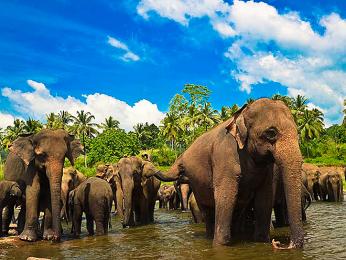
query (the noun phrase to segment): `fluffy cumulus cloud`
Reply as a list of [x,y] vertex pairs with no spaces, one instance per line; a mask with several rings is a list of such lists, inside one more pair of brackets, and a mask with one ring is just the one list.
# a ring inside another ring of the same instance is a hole
[[[45,119],[45,114],[52,112],[57,113],[61,110],[65,110],[72,114],[76,114],[76,111],[83,110],[90,112],[95,116],[96,123],[100,123],[104,121],[105,118],[111,116],[115,118],[120,122],[120,126],[127,130],[132,130],[132,128],[135,124],[148,122],[158,125],[165,115],[158,108],[156,104],[154,104],[147,100],[140,100],[132,106],[125,102],[108,95],[97,93],[89,95],[85,95],[85,101],[69,96],[65,98],[58,96],[53,96],[44,84],[29,80],[27,82],[30,87],[32,87],[33,91],[24,92],[19,90],[15,90],[8,87],[3,88],[1,92],[3,96],[9,99],[15,110],[19,113],[43,120]],[[0,122],[5,126],[13,122],[13,118],[10,114],[6,116],[7,122]],[[3,119],[3,114],[0,114],[0,118]]]
[[205,0],[201,1],[193,0],[141,0],[137,7],[137,13],[146,19],[150,18],[151,13],[155,12],[161,16],[175,21],[187,27],[190,20],[195,18],[208,17],[212,27],[223,38],[230,38],[232,41],[231,45],[225,53],[225,57],[231,60],[234,64],[235,69],[230,71],[230,75],[239,81],[240,90],[249,93],[255,85],[268,82],[276,82],[286,87],[289,95],[294,96],[298,94],[304,94],[309,98],[311,106],[319,107],[326,115],[328,124],[340,122],[342,118],[343,100],[346,96],[346,44],[346,20],[335,13],[327,14],[319,19],[319,25],[323,30],[323,34],[316,30],[309,21],[305,20],[296,12],[279,13],[276,8],[266,3],[260,2],[235,0],[232,5],[220,0]]
[[15,120],[15,117],[13,115],[6,113],[4,113],[0,112],[0,129],[3,128],[3,129],[10,125],[12,125],[14,120]]
[[121,50],[122,54],[119,58],[126,62],[133,61],[139,61],[140,59],[140,57],[136,54],[131,51],[126,44],[113,37],[108,36],[108,44],[120,50]]

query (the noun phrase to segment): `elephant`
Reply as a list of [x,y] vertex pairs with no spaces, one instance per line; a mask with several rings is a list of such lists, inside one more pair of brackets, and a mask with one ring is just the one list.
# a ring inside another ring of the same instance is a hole
[[308,163],[303,163],[302,167],[303,177],[303,182],[309,193],[310,193],[314,200],[319,200],[320,189],[319,180],[321,173],[319,167],[315,165]]
[[117,208],[117,201],[116,196],[117,188],[115,172],[116,165],[108,164],[103,165],[103,164],[97,167],[96,173],[96,177],[106,180],[110,185],[112,189],[113,195],[113,199],[115,207],[115,211]]
[[82,214],[85,212],[87,224],[87,228],[89,235],[94,235],[94,220],[96,225],[96,235],[103,235],[108,233],[108,226],[110,223],[110,218],[113,196],[112,190],[109,184],[103,179],[95,177],[90,177],[69,193],[68,209],[69,207],[69,217],[73,223],[71,232],[77,237],[81,234],[81,229]]
[[163,202],[164,208],[166,208],[170,210],[174,210],[177,209],[177,201],[176,201],[178,198],[176,190],[174,186],[175,185],[171,185],[162,191]]
[[22,192],[17,182],[11,181],[2,180],[1,182],[0,180],[0,235],[4,234],[3,233],[7,234],[9,229],[10,219],[6,219],[4,224],[2,218],[2,213],[4,208],[10,205],[20,204],[22,200]]
[[[41,209],[45,212],[43,239],[50,240],[59,241],[61,237],[61,224],[60,220],[61,200],[61,187],[64,161],[67,156],[72,166],[76,157],[83,152],[83,148],[79,140],[74,140],[74,136],[62,129],[44,129],[35,134],[24,135],[16,139],[10,146],[4,169],[4,176],[6,180],[15,181],[19,184],[20,188],[26,199],[21,208],[18,219],[18,230],[20,232],[19,239],[27,241],[36,241],[41,236],[39,227],[38,214]],[[13,205],[11,205],[9,212],[6,218],[11,220],[13,213]]]
[[67,221],[68,219],[67,205],[69,192],[78,187],[81,183],[87,179],[87,178],[84,174],[77,170],[73,167],[63,168],[62,184],[61,185],[61,196],[62,206],[60,214],[60,218],[65,218]]
[[191,193],[188,202],[189,207],[191,212],[194,223],[203,223],[204,221],[204,219],[202,214],[198,206],[194,195],[192,191]]
[[167,208],[167,204],[164,203],[164,197],[163,199],[164,190],[168,188],[170,186],[165,184],[163,185],[161,185],[158,191],[157,198],[158,201],[159,199],[159,208]]
[[[244,207],[243,203],[253,202],[253,212],[255,221],[254,234],[254,240],[260,242],[269,242],[269,235],[271,220],[273,188],[272,181],[274,163],[278,166],[282,174],[291,233],[290,242],[288,248],[302,248],[304,243],[304,233],[301,212],[301,176],[302,156],[299,148],[297,127],[289,108],[281,101],[262,98],[244,106],[234,114],[232,118],[228,119],[197,138],[182,155],[180,155],[170,169],[166,172],[158,172],[153,175],[162,181],[174,181],[186,176],[189,180],[197,202],[205,218],[207,236],[213,239],[213,245],[228,245],[232,240],[232,217],[234,212],[239,211]],[[276,241],[271,241],[274,247],[281,248]]]
[[332,169],[325,169],[327,170],[322,170],[322,174],[320,177],[319,181],[321,193],[320,192],[321,199],[325,201],[327,200],[333,202],[342,202],[343,200],[343,183],[342,176],[340,173],[336,172]]
[[122,223],[123,227],[128,227],[133,226],[137,223],[142,224],[146,224],[154,221],[154,211],[157,194],[160,186],[160,181],[152,176],[158,171],[152,163],[148,161],[145,161],[137,157],[133,156],[129,157],[121,158],[117,164],[115,172],[116,176],[116,182],[118,183],[116,196],[117,198],[117,210],[122,217]]
[[[174,184],[175,189],[178,196],[178,198],[181,203],[181,207],[182,211],[187,211],[188,209],[188,200],[191,193],[191,189],[189,184],[188,181],[184,181],[178,180],[179,181],[175,181]],[[180,206],[178,205],[175,207],[177,208]],[[178,202],[177,204],[179,204]]]

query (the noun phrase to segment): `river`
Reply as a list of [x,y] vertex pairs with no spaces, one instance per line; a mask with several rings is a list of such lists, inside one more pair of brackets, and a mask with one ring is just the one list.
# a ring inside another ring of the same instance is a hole
[[[177,259],[281,259],[346,259],[346,202],[338,203],[314,202],[307,211],[308,223],[304,226],[306,234],[304,250],[273,250],[270,243],[238,243],[230,247],[212,248],[212,241],[205,238],[204,224],[193,224],[189,213],[183,213],[179,211],[168,211],[164,209],[156,209],[154,224],[127,229],[121,229],[120,220],[116,217],[112,218],[113,227],[107,236],[91,237],[86,236],[85,226],[82,230],[83,236],[79,239],[73,239],[65,234],[61,243],[55,243],[44,241],[29,243],[21,241],[16,238],[8,242],[12,238],[0,239],[0,259],[25,259],[30,256],[57,259]],[[272,237],[283,240],[288,237],[288,228],[281,228],[272,232]],[[67,234],[68,227],[64,227]]]

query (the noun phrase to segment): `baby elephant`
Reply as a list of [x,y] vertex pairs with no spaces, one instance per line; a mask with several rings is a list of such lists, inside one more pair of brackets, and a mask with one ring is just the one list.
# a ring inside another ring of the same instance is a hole
[[[2,219],[2,215],[3,209],[7,206],[14,205],[21,200],[22,194],[22,193],[19,186],[16,182],[3,180],[4,181],[0,181],[0,236],[2,233],[3,226]],[[8,227],[10,223],[4,223],[4,229],[6,233],[8,231]]]
[[110,225],[110,217],[113,195],[112,190],[107,181],[96,177],[91,177],[82,183],[75,189],[70,192],[68,200],[69,214],[72,219],[72,228],[71,232],[76,236],[79,236],[81,232],[82,213],[85,212],[87,223],[87,228],[89,235],[94,235],[94,220],[96,225],[96,235],[102,235],[108,233],[108,222]]

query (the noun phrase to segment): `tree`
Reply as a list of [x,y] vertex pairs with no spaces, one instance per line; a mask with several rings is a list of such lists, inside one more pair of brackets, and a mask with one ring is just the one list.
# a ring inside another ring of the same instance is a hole
[[175,115],[174,114],[169,112],[170,113],[167,113],[165,118],[164,118],[162,122],[163,124],[161,131],[162,131],[162,135],[169,140],[171,144],[171,148],[174,149],[175,141],[176,141],[179,134],[182,130],[182,129],[179,124],[179,118]]
[[69,125],[69,123],[73,122],[73,116],[68,112],[63,110],[61,111],[60,111],[57,117],[59,126],[60,128],[67,129]]
[[302,115],[302,116],[299,117],[298,122],[298,130],[300,138],[302,142],[307,141],[309,141],[320,136],[323,131],[324,124],[323,123],[323,113],[317,109],[310,110],[306,109],[305,109]]
[[344,105],[343,114],[344,112],[343,124],[346,125],[346,99],[344,99]]
[[3,144],[7,147],[10,146],[8,145],[20,136],[18,135],[24,134],[24,125],[25,125],[24,121],[23,121],[19,119],[15,119],[12,126],[7,126],[5,133],[6,132],[5,136],[3,140]]
[[291,112],[296,122],[297,123],[298,123],[299,117],[303,115],[307,107],[307,103],[308,99],[303,96],[299,95],[297,97],[292,99],[291,108]]
[[226,106],[222,106],[221,110],[219,115],[221,120],[224,121],[232,117],[239,109],[238,105],[234,104],[234,105],[231,106],[233,107]]
[[112,116],[107,117],[109,118],[105,118],[105,122],[103,123],[101,123],[100,128],[104,130],[113,129],[119,129],[120,122],[112,117]]
[[88,156],[88,164],[94,164],[98,162],[116,162],[124,156],[128,156],[137,155],[140,149],[139,141],[134,134],[128,133],[120,129],[108,129],[103,132],[96,137],[90,140],[90,150]]
[[91,138],[95,136],[94,135],[98,133],[96,129],[97,125],[98,124],[91,122],[96,118],[89,112],[84,112],[84,110],[80,110],[82,111],[77,111],[77,116],[72,116],[74,123],[71,128],[72,132],[80,137],[82,137],[82,143],[85,149],[84,157],[84,161],[85,167],[87,167],[86,156],[85,137]]
[[211,106],[210,102],[206,102],[202,107],[198,115],[198,120],[200,123],[200,124],[204,125],[205,129],[206,132],[210,126],[211,127],[219,122],[218,114],[217,110],[214,110]]
[[285,96],[278,94],[276,94],[272,96],[272,99],[275,100],[279,100],[283,101],[290,109],[292,106],[292,98],[288,97],[289,96]]
[[141,149],[145,149],[156,148],[159,142],[160,142],[159,133],[159,128],[154,124],[150,124],[150,125],[146,122],[145,124],[141,123],[136,124],[133,128],[134,128],[134,132],[136,136],[140,143]]
[[205,103],[208,99],[211,93],[211,92],[206,86],[191,84],[185,84],[182,92],[185,93],[189,94],[190,102],[190,104],[200,105]]
[[46,122],[45,127],[47,128],[54,129],[59,128],[59,124],[58,117],[55,113],[48,113],[50,114],[46,114]]
[[25,133],[34,133],[32,134],[39,132],[43,127],[42,123],[40,121],[29,118],[24,124],[23,129]]

